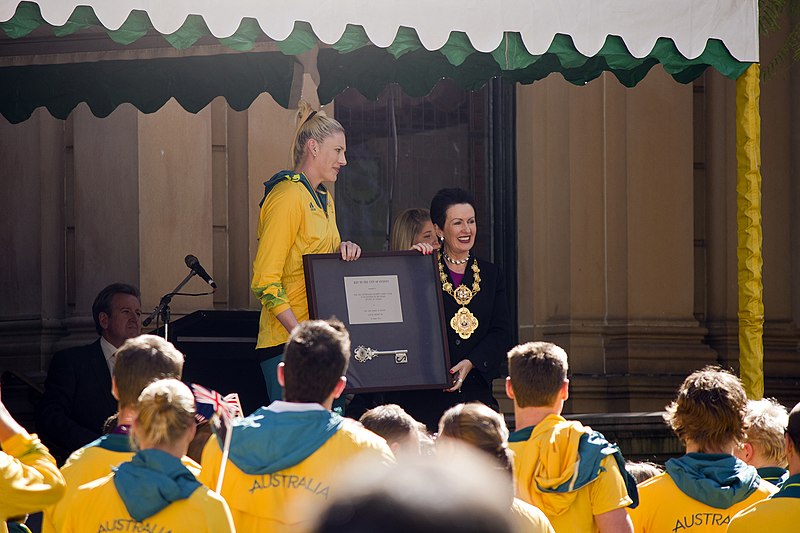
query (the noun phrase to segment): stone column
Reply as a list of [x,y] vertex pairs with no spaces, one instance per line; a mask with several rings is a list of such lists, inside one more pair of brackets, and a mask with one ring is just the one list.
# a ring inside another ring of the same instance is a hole
[[74,333],[65,343],[70,344],[81,344],[97,337],[91,315],[91,306],[96,295],[104,286],[117,281],[140,285],[140,239],[139,222],[140,210],[139,181],[140,165],[138,156],[137,131],[138,111],[130,105],[120,106],[106,118],[96,118],[85,105],[79,105],[68,119],[68,150],[66,204],[67,248],[66,253],[68,292],[67,305],[68,329]]
[[519,170],[520,243],[531,242],[531,252],[520,249],[520,300],[521,338],[549,340],[563,346],[570,355],[573,393],[569,408],[575,411],[616,411],[660,409],[674,395],[674,387],[687,373],[717,357],[703,342],[706,331],[694,317],[694,273],[692,87],[676,84],[657,68],[636,89],[625,89],[609,74],[583,87],[574,87],[554,76],[518,93],[519,116],[518,151],[521,155]]
[[3,338],[0,348],[0,371],[7,369],[28,372],[40,371],[46,363],[42,356],[63,333],[61,323],[64,313],[64,202],[64,122],[53,118],[41,108],[27,122],[12,125],[0,118],[0,165],[4,192],[0,196],[3,230],[0,235],[0,300],[0,334]]
[[[174,288],[189,272],[183,258],[188,254],[195,255],[206,269],[213,274],[214,268],[212,249],[212,211],[211,116],[210,105],[195,115],[187,112],[171,99],[157,114],[138,114],[138,153],[139,175],[138,189],[139,203],[138,229],[140,236],[140,256],[142,300],[143,309],[149,310],[158,304],[160,297]],[[213,307],[212,296],[196,297],[175,297],[170,305],[174,313],[182,314]],[[203,293],[212,289],[196,275],[182,292]]]

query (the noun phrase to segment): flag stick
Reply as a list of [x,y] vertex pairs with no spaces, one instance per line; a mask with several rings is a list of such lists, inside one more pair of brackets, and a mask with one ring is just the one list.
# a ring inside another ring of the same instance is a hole
[[[227,461],[229,453],[233,429],[232,424],[226,427],[226,433],[223,446],[221,463],[220,468],[219,475],[217,480],[216,491],[217,494],[221,494],[221,490],[223,483]],[[225,424],[225,420],[221,419],[222,424]]]

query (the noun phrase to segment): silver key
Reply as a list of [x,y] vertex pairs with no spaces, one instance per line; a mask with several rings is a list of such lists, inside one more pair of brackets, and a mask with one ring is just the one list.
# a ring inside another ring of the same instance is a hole
[[365,362],[379,356],[386,355],[394,355],[396,364],[400,364],[407,363],[407,358],[408,350],[390,350],[382,351],[360,345],[354,351],[354,358],[359,362]]

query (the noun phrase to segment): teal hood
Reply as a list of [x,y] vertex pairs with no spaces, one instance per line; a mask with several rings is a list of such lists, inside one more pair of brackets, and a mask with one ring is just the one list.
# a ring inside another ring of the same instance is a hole
[[[299,464],[315,452],[339,430],[344,420],[341,416],[327,410],[314,410],[294,412],[274,412],[262,407],[244,419],[234,422],[229,455],[231,462],[248,475],[258,475],[271,474]],[[217,442],[222,446],[222,439],[218,436]]]
[[718,454],[688,453],[682,457],[668,460],[666,464],[666,472],[684,494],[707,505],[719,509],[727,509],[749,497],[758,487],[761,480],[755,468],[731,455]]
[[191,472],[182,464],[180,459],[160,450],[146,449],[136,453],[130,462],[123,463],[115,470],[114,485],[131,517],[138,521],[142,521],[157,513],[175,501],[186,499],[196,490],[202,486]]

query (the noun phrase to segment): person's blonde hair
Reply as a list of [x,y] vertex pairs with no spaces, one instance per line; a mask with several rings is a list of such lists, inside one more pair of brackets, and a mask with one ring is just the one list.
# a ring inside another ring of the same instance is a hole
[[447,410],[442,416],[439,423],[439,437],[451,438],[465,442],[487,453],[494,458],[501,467],[510,473],[512,469],[513,462],[512,453],[508,447],[509,431],[502,416],[482,403],[470,403],[468,404],[459,404]]
[[747,428],[745,417],[747,410],[747,399],[740,380],[731,373],[716,366],[708,366],[689,375],[680,386],[677,397],[666,409],[664,419],[679,439],[685,444],[689,439],[699,446],[699,452],[712,453],[718,448],[729,445],[733,440],[736,444],[743,442]]
[[397,251],[407,250],[417,243],[413,242],[414,238],[422,229],[427,222],[431,222],[430,211],[423,208],[410,208],[401,212],[395,219],[392,225],[390,240],[390,251]]
[[324,111],[316,111],[305,101],[301,100],[298,104],[298,110],[296,116],[296,129],[290,149],[289,162],[293,169],[297,169],[306,155],[305,151],[308,140],[313,139],[320,144],[329,136],[336,133],[344,133],[344,129],[340,123],[334,119],[327,116]]
[[772,398],[767,398],[759,400],[748,400],[745,422],[748,426],[745,442],[749,443],[760,452],[763,457],[775,465],[785,466],[787,462],[784,436],[788,421],[788,413],[785,407]]
[[134,433],[139,442],[146,441],[152,445],[168,445],[179,441],[186,433],[189,428],[195,425],[195,403],[193,394],[187,386],[179,380],[170,378],[156,381],[147,386],[142,392],[138,400],[139,404],[139,409]]

